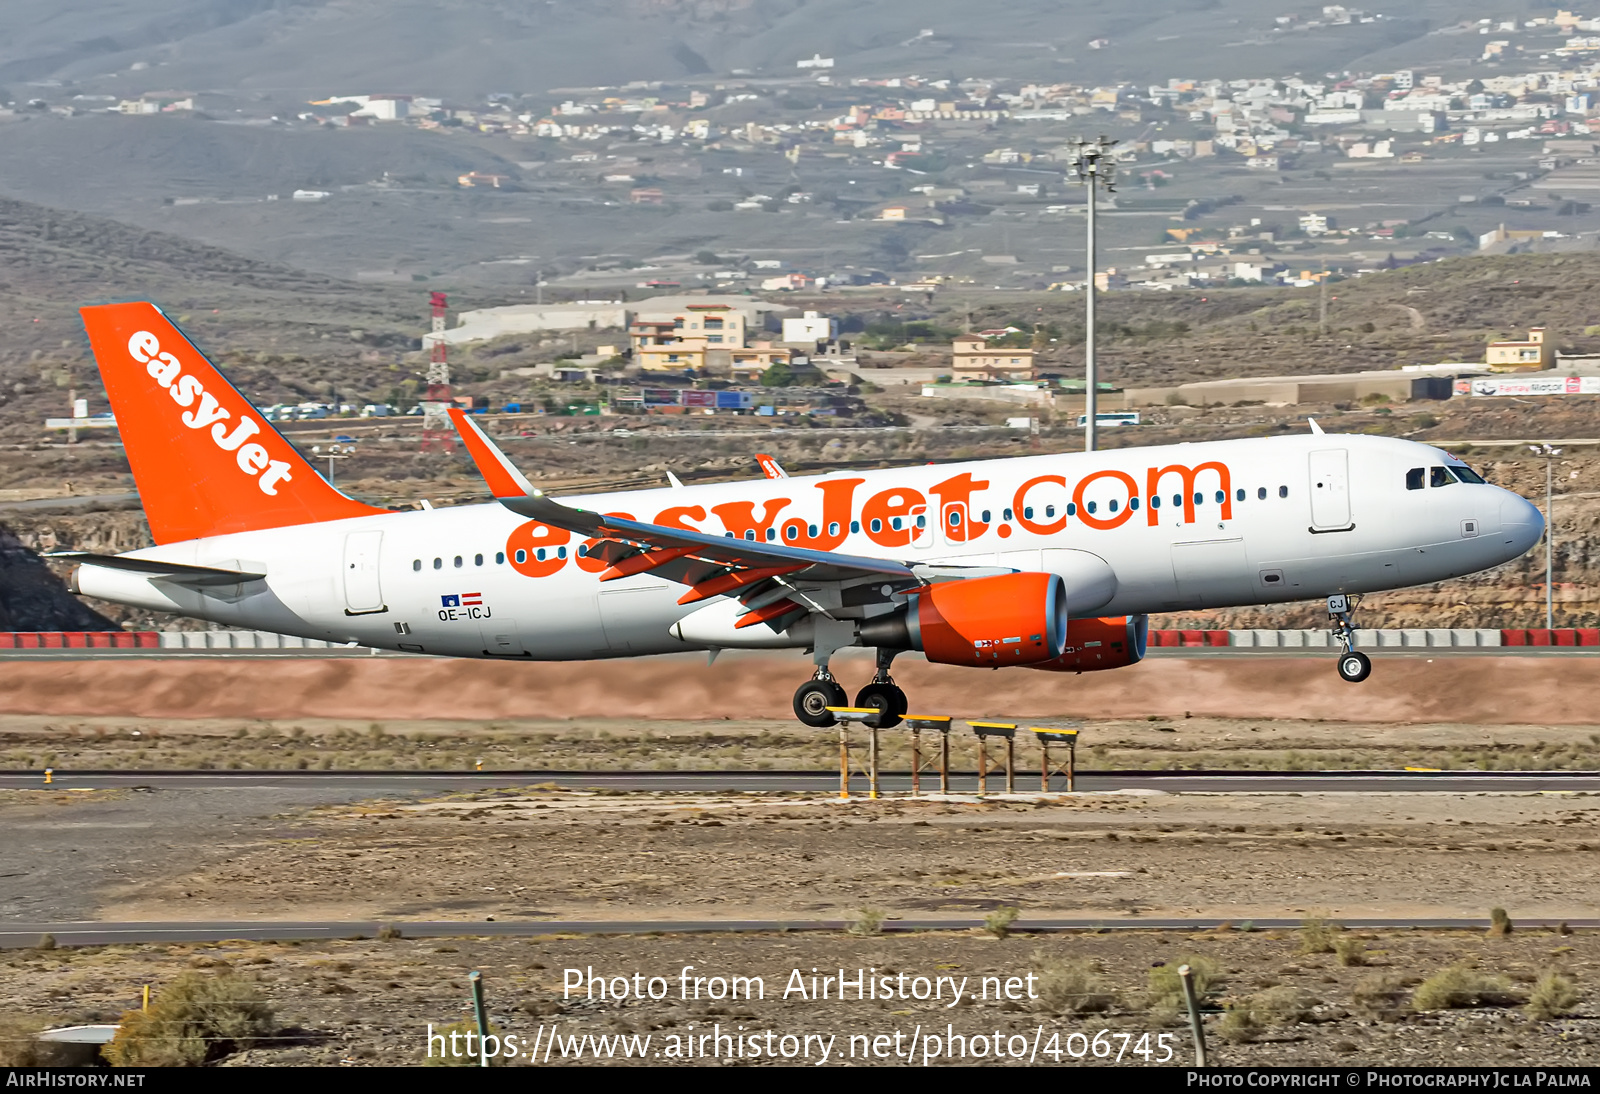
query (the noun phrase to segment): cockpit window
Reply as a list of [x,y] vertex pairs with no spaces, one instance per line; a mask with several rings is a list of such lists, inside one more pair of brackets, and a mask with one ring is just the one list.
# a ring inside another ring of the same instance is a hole
[[1479,473],[1464,465],[1455,465],[1450,468],[1462,482],[1476,484],[1485,484],[1486,480]]
[[1426,473],[1426,468],[1414,468],[1407,471],[1406,476],[1406,488],[1409,490],[1419,490],[1424,488],[1425,484]]
[[1435,466],[1430,469],[1430,487],[1439,487],[1453,484],[1459,481],[1449,468],[1442,466]]

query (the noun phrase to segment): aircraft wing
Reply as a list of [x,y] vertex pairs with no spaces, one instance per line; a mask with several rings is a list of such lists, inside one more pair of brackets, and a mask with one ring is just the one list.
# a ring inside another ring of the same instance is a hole
[[720,595],[738,598],[745,607],[737,628],[764,623],[779,631],[807,612],[833,615],[843,608],[842,591],[853,586],[891,586],[878,594],[884,598],[935,582],[1015,572],[1010,568],[931,565],[821,551],[661,525],[575,508],[550,498],[532,486],[466,413],[452,408],[450,416],[490,489],[503,506],[519,515],[586,538],[585,555],[609,564],[599,580],[606,581],[647,573],[688,586],[679,603],[690,604]]
[[43,557],[86,564],[138,573],[179,584],[199,587],[233,585],[264,579],[265,574],[165,562],[157,560],[82,552],[67,551],[47,553]]
[[520,515],[593,539],[629,542],[648,549],[659,549],[727,566],[748,569],[780,567],[807,580],[837,580],[874,575],[919,580],[916,568],[906,563],[720,536],[615,517],[573,508],[537,492],[531,496],[499,498],[502,505]]

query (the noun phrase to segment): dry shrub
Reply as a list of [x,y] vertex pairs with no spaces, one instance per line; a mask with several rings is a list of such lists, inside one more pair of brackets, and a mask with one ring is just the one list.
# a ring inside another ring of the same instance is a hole
[[249,1046],[275,1029],[272,1008],[261,996],[257,981],[229,970],[209,975],[192,971],[181,974],[155,996],[148,1011],[135,1010],[124,1013],[118,1034],[104,1050],[105,1057],[115,1066],[143,1067],[166,1066],[196,1066]]
[[1366,948],[1364,943],[1359,939],[1352,936],[1343,935],[1335,939],[1333,946],[1337,961],[1341,966],[1352,967],[1366,966]]
[[1011,927],[1019,915],[1019,909],[1011,906],[1003,906],[996,909],[984,918],[984,930],[997,939],[1003,939],[1007,937]]
[[1538,1021],[1547,1021],[1567,1014],[1580,1003],[1581,996],[1571,978],[1559,972],[1547,971],[1540,977],[1532,991],[1525,1009],[1529,1017]]
[[1514,928],[1505,909],[1497,907],[1490,910],[1491,925],[1487,933],[1493,937],[1508,937]]
[[1515,1001],[1511,994],[1509,983],[1504,978],[1484,973],[1465,964],[1458,964],[1447,967],[1425,980],[1413,993],[1412,1006],[1419,1011],[1427,1011],[1501,1005],[1505,1005]]
[[1241,999],[1227,1011],[1218,1027],[1219,1036],[1239,1043],[1252,1040],[1262,1029],[1293,1026],[1310,1020],[1317,1000],[1300,988],[1284,985],[1269,988]]
[[1197,1000],[1201,1000],[1221,983],[1221,969],[1217,962],[1202,955],[1187,955],[1150,970],[1145,1003],[1152,1014],[1163,1017],[1175,1017],[1186,1012],[1184,992],[1178,970],[1183,965],[1190,966],[1192,983]]
[[1404,1009],[1406,988],[1399,977],[1389,974],[1378,974],[1365,977],[1352,988],[1352,1002],[1356,1010],[1372,1018],[1393,1019]]
[[14,1068],[47,1066],[48,1061],[43,1043],[38,1040],[36,1035],[44,1027],[40,1021],[24,1017],[8,1016],[0,1018],[0,1067]]
[[1033,955],[1032,964],[1038,975],[1038,996],[1037,1009],[1056,1015],[1089,1013],[1110,1010],[1118,1004],[1118,995],[1102,975],[1102,969],[1098,962],[1083,958],[1056,958],[1039,951]]
[[1308,955],[1335,952],[1335,940],[1340,928],[1319,917],[1309,917],[1303,921],[1299,931],[1300,939],[1299,953]]
[[848,933],[860,937],[874,936],[881,933],[883,923],[887,917],[887,913],[880,909],[874,908],[862,908],[857,910],[857,917],[846,926]]

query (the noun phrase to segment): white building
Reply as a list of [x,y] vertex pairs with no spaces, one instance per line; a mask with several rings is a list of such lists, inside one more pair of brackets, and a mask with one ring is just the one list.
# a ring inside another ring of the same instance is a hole
[[801,318],[783,318],[782,323],[782,342],[816,342],[833,341],[837,339],[839,332],[838,320],[830,317],[824,317],[815,311],[806,311]]

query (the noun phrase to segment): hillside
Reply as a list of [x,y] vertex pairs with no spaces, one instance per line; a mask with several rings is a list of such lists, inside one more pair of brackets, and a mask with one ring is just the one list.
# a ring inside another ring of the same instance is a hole
[[248,258],[176,236],[137,228],[112,220],[0,198],[0,320],[9,334],[0,347],[0,439],[33,440],[44,417],[64,414],[66,389],[75,387],[92,398],[99,390],[77,312],[78,306],[99,300],[147,298],[158,302],[218,358],[227,362],[235,378],[264,403],[293,396],[297,401],[364,378],[373,387],[402,353],[409,352],[426,326],[426,298],[422,290],[354,284]]
[[1314,33],[1274,34],[1274,19],[1283,7],[1260,0],[1149,0],[1134,6],[1102,0],[1005,0],[978,8],[956,0],[688,0],[548,0],[537,5],[467,0],[443,6],[418,0],[167,0],[113,6],[81,0],[53,4],[50,20],[38,19],[36,5],[6,0],[0,6],[9,33],[0,49],[0,82],[57,80],[138,91],[179,86],[319,97],[331,93],[384,89],[457,96],[717,75],[740,69],[794,76],[796,61],[816,53],[838,57],[840,73],[990,74],[1003,67],[1019,77],[1048,78],[1071,67],[1076,78],[1148,80],[1170,76],[1236,76],[1269,68],[1285,72],[1384,67],[1388,53],[1403,45],[1413,59],[1475,54],[1476,43],[1424,37],[1432,27],[1501,12],[1494,7],[1419,0],[1375,23],[1330,27]]

